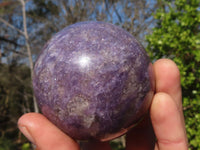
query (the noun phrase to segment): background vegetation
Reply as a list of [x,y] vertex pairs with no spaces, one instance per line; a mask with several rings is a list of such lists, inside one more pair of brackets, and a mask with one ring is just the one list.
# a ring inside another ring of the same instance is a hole
[[[22,114],[33,111],[39,112],[33,96],[31,82],[33,65],[38,55],[46,41],[52,37],[57,32],[68,25],[81,21],[94,20],[109,22],[120,26],[132,34],[143,44],[150,56],[153,62],[160,58],[166,57],[175,61],[180,69],[181,75],[181,80],[183,95],[183,108],[186,121],[186,126],[190,150],[200,150],[200,0],[139,0],[87,0],[61,0],[57,1],[51,0],[0,0],[0,113],[0,150],[10,150],[15,149],[24,150],[33,149],[28,142],[21,134],[17,128],[17,120]],[[124,144],[122,140],[112,142],[112,146],[117,150],[124,149]]]

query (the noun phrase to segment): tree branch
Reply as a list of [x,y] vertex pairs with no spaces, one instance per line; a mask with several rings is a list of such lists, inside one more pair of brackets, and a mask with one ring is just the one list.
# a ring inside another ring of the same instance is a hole
[[26,54],[15,50],[8,48],[10,49],[4,48],[6,51],[11,51],[17,54],[25,56],[29,56]]
[[[22,7],[23,20],[24,34],[26,40],[26,44],[29,61],[31,74],[31,82],[33,78],[33,63],[31,50],[29,42],[29,38],[27,30],[26,17],[25,2],[24,0],[20,0]],[[34,111],[37,112],[39,112],[38,106],[36,100],[35,95],[34,97],[34,93],[33,95]]]
[[23,46],[19,44],[13,40],[8,39],[3,36],[0,36],[0,41],[4,41],[12,44],[16,46],[21,46],[19,47]]
[[21,34],[24,35],[24,32],[14,26],[2,18],[0,16],[0,21],[9,27],[15,30]]
[[117,16],[120,23],[122,23],[122,19],[116,8],[116,4],[114,2],[113,7],[115,12]]
[[109,16],[111,16],[110,13],[109,8],[109,4],[108,0],[104,0],[106,11],[107,12]]
[[9,2],[4,1],[6,2],[1,2],[0,4],[0,8],[8,6],[12,4],[14,2],[9,1],[11,2],[7,1]]

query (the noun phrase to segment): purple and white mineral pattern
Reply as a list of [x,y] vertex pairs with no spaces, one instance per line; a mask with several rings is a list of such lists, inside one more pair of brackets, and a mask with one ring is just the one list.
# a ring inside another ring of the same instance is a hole
[[131,127],[135,126],[148,111],[151,103],[154,92],[154,76],[151,62],[144,49],[132,35],[120,28],[111,24],[102,22],[89,21],[74,24],[65,28],[53,36],[53,37],[44,47],[40,55],[35,64],[33,81],[34,91],[39,106],[43,114],[52,122],[68,135],[79,140],[85,140],[96,139],[102,141],[110,140],[121,135],[126,133]]

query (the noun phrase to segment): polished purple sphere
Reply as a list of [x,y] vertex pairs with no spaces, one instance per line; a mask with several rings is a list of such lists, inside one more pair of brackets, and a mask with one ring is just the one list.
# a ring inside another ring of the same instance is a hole
[[33,82],[34,92],[40,108],[43,114],[52,122],[63,131],[74,139],[83,140],[97,139],[103,141],[110,140],[127,132],[132,127],[136,125],[148,111],[151,103],[154,92],[154,77],[152,69],[152,65],[144,49],[133,36],[124,30],[118,27],[108,23],[91,21],[93,22],[83,22],[72,25],[65,28],[53,36],[53,37],[44,47],[38,59],[35,64],[34,71]]

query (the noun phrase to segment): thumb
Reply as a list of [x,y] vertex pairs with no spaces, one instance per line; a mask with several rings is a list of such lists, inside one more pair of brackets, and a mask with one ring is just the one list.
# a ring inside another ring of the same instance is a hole
[[37,149],[42,150],[48,150],[52,149],[61,150],[79,150],[79,147],[77,143],[72,139],[64,133],[53,124],[46,118],[42,115],[38,113],[30,113],[23,115],[18,121],[18,126],[21,131],[32,143],[36,145]]

